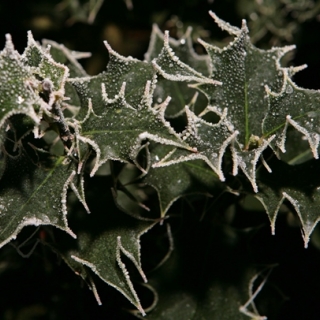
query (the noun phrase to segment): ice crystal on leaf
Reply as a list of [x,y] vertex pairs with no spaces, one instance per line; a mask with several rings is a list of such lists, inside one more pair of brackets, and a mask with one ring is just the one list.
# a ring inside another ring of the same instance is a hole
[[166,31],[164,37],[164,45],[160,53],[152,62],[155,67],[160,74],[170,80],[177,81],[196,81],[202,83],[209,83],[216,84],[217,82],[206,77],[200,72],[197,71],[192,68],[186,63],[182,62],[179,58],[174,52],[169,43],[169,33],[170,32]]
[[[269,188],[257,178],[257,165],[260,161],[266,168],[271,180],[277,175],[271,173],[273,169],[261,155],[270,145],[279,157],[281,152],[286,152],[286,139],[289,127],[299,132],[308,142],[314,158],[318,158],[318,149],[320,137],[318,127],[319,119],[319,91],[300,88],[290,78],[297,72],[305,68],[305,66],[285,68],[280,65],[280,60],[288,51],[293,50],[294,46],[261,50],[251,44],[245,20],[240,29],[229,24],[218,18],[214,13],[210,13],[217,25],[235,38],[227,47],[221,49],[200,40],[207,52],[211,63],[210,74],[206,76],[212,79],[213,84],[199,76],[197,72],[191,70],[190,65],[186,67],[176,56],[170,46],[177,50],[169,41],[168,34],[164,38],[164,47],[153,63],[162,76],[168,80],[194,82],[190,86],[199,90],[204,93],[208,101],[208,107],[197,116],[186,106],[185,110],[187,114],[188,124],[186,129],[181,136],[183,140],[196,149],[197,153],[192,154],[182,149],[172,150],[160,161],[153,164],[153,168],[175,165],[194,159],[202,159],[210,166],[220,179],[224,180],[225,174],[222,169],[222,159],[229,144],[233,160],[233,175],[238,175],[239,168],[249,180],[257,197],[266,207],[274,233],[275,219],[282,202],[290,203],[297,212],[302,223],[305,245],[307,245],[311,233],[319,218],[316,212],[307,214],[306,210],[316,198],[318,184],[316,182],[311,196],[299,191],[294,187],[288,188],[286,180],[279,184],[280,191],[275,193],[274,188]],[[203,120],[204,115],[210,112],[215,112],[220,118],[220,122],[212,124]],[[260,193],[259,187],[263,188]]]
[[[62,255],[76,269],[80,267],[74,266],[74,262],[70,262],[71,259],[77,263],[85,266],[92,270],[95,274],[105,282],[120,292],[143,314],[145,314],[125,264],[122,260],[122,256],[126,256],[135,265],[144,283],[148,281],[142,269],[140,258],[140,237],[152,227],[154,223],[139,221],[119,212],[116,218],[108,216],[108,220],[102,218],[103,222],[113,226],[113,230],[105,230],[93,238],[89,230],[80,230],[77,232],[79,247],[77,250],[71,250]],[[86,222],[89,228],[98,218],[101,222],[101,214],[96,213],[96,216],[91,218],[91,222]],[[87,277],[87,272],[79,273],[85,280]],[[119,218],[122,219],[121,223]]]

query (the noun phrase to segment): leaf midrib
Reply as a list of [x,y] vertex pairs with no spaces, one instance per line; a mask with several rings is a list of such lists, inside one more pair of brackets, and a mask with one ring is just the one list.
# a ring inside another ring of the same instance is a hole
[[249,82],[245,81],[244,91],[244,95],[245,101],[244,100],[245,117],[245,146],[247,146],[249,142],[250,136],[249,118],[249,111],[248,94],[248,83]]

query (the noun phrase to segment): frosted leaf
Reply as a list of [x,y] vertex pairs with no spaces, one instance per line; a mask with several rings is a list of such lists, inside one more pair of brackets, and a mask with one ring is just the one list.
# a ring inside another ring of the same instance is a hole
[[104,110],[104,104],[101,93],[101,84],[104,84],[105,90],[110,98],[114,98],[119,92],[124,82],[126,83],[126,101],[135,108],[140,103],[142,94],[144,94],[146,82],[151,80],[151,91],[153,91],[156,79],[156,72],[150,63],[143,62],[133,58],[127,58],[120,55],[113,50],[107,42],[105,44],[109,53],[109,60],[106,71],[101,73],[97,76],[87,77],[69,78],[69,82],[74,87],[78,94],[82,107],[79,114],[79,119],[83,119],[87,113],[88,109],[88,100],[91,99],[94,111],[98,114]]
[[319,108],[320,106],[320,92],[317,90],[311,90],[298,87],[289,79],[287,79],[287,85],[283,86],[282,90],[278,93],[274,93],[268,87],[267,94],[268,92],[269,109],[263,122],[263,129],[266,135],[275,133],[276,137],[275,142],[276,146],[280,148],[282,152],[285,152],[285,141],[288,127],[291,126],[301,133],[307,139],[314,158],[318,158],[318,150],[320,135],[318,127],[320,116]]
[[5,49],[0,54],[0,80],[1,84],[0,89],[0,127],[2,127],[10,116],[18,114],[26,114],[36,124],[40,123],[40,118],[37,112],[40,108],[41,102],[42,104],[40,97],[33,90],[29,90],[30,83],[38,83],[30,67],[25,65],[21,57],[17,51],[15,51],[10,37],[8,34]]
[[270,145],[270,142],[275,138],[272,135],[268,140],[264,140],[259,147],[252,150],[245,151],[239,150],[232,145],[232,149],[234,164],[233,173],[235,176],[238,172],[238,167],[240,167],[244,174],[245,174],[252,185],[254,192],[258,192],[258,187],[256,181],[256,167],[259,160],[261,156],[263,151]]
[[[170,166],[163,167],[159,166],[150,168],[147,175],[144,177],[143,182],[155,188],[158,194],[161,216],[164,217],[173,203],[180,198],[192,194],[202,194],[208,196],[218,193],[220,194],[224,188],[217,176],[203,161],[195,159],[196,160],[183,161],[175,163],[173,161]],[[165,157],[173,149],[168,146],[162,145],[158,145],[150,150],[151,164],[159,162],[160,159]]]
[[[211,78],[221,82],[221,86],[201,83],[192,85],[192,87],[199,89],[208,97],[209,105],[214,106],[218,116],[227,110],[226,122],[231,132],[238,132],[232,146],[234,164],[233,171],[234,175],[238,173],[239,166],[251,183],[254,191],[258,191],[256,179],[256,166],[261,154],[273,140],[272,144],[284,144],[285,134],[282,129],[286,126],[287,118],[278,118],[276,107],[271,110],[274,115],[275,121],[269,117],[270,110],[268,98],[270,90],[277,96],[287,91],[286,95],[293,95],[294,87],[291,83],[290,76],[304,68],[304,66],[295,68],[285,68],[280,66],[280,59],[295,46],[289,46],[281,48],[273,48],[269,50],[260,50],[251,44],[245,20],[240,29],[233,27],[218,18],[214,13],[210,13],[219,26],[234,36],[234,40],[222,49],[199,40],[208,53],[212,66]],[[312,136],[312,143],[314,147],[318,140]],[[268,165],[262,158],[262,164]],[[265,129],[268,123],[268,130]]]
[[[191,100],[196,92],[194,88],[190,88],[185,82],[173,82],[167,79],[161,77],[157,83],[154,93],[154,100],[157,104],[163,102],[167,96],[171,97],[170,105],[168,107],[165,114],[167,118],[175,118],[184,113],[184,108]],[[169,46],[174,50],[176,58],[191,67],[198,72],[205,76],[210,75],[210,63],[208,55],[199,55],[194,52],[192,39],[191,36],[192,29],[190,26],[181,38],[177,40],[169,37]],[[153,25],[152,33],[148,50],[145,55],[145,59],[148,63],[157,58],[163,48],[163,45],[165,36],[156,25]],[[201,111],[206,107],[207,101],[203,94],[198,96],[196,103],[196,108]]]
[[301,164],[292,166],[280,161],[273,161],[271,166],[273,174],[269,174],[264,171],[259,172],[258,179],[259,192],[255,196],[262,204],[266,210],[271,223],[272,234],[275,234],[275,227],[276,219],[282,203],[290,203],[300,219],[302,227],[302,234],[305,247],[307,247],[312,232],[320,219],[319,209],[320,197],[319,189],[320,185],[319,160],[312,159]]
[[225,113],[217,124],[210,123],[197,116],[186,106],[186,112],[188,120],[188,124],[186,129],[182,134],[182,139],[196,150],[194,154],[181,149],[171,153],[152,166],[155,167],[165,166],[185,161],[200,159],[204,160],[212,169],[217,175],[222,182],[225,178],[221,168],[222,160],[225,150],[231,142],[235,139],[237,132],[231,133],[225,119],[227,114]]
[[[128,271],[131,270],[124,261],[130,260],[140,274],[138,280],[146,283],[147,279],[142,269],[141,260],[141,251],[140,240],[141,236],[155,225],[154,221],[145,221],[139,220],[128,215],[119,210],[115,204],[110,188],[108,177],[94,177],[88,180],[87,197],[88,205],[91,210],[90,216],[84,212],[79,212],[75,215],[70,215],[70,223],[74,224],[73,230],[77,235],[77,240],[68,239],[64,236],[58,241],[49,243],[54,249],[68,264],[79,276],[88,281],[91,271],[104,282],[114,288],[123,295],[144,315],[144,312],[135,289],[135,277]],[[97,179],[103,181],[104,189],[97,183]],[[101,299],[102,304],[109,302]]]
[[1,204],[0,223],[1,227],[0,234],[0,245],[1,247],[16,237],[24,226],[33,225],[37,226],[42,225],[52,225],[64,231],[75,238],[76,236],[68,226],[66,215],[67,213],[66,205],[67,201],[67,191],[70,184],[74,178],[75,173],[72,168],[68,165],[63,164],[63,158],[58,158],[51,168],[41,168],[34,165],[28,157],[22,155],[16,158],[8,157],[4,174],[0,182],[0,206]]
[[[235,39],[227,46],[222,49],[201,41],[210,57],[213,68],[211,78],[221,82],[223,86],[213,86],[209,84],[200,84],[193,86],[204,92],[208,99],[210,105],[215,106],[220,110],[228,108],[228,119],[239,132],[237,139],[242,146],[246,149],[248,145],[251,135],[262,137],[262,131],[261,124],[268,109],[268,104],[265,87],[266,83],[275,92],[281,91],[287,76],[287,70],[280,67],[279,60],[285,53],[294,47],[277,48],[273,48],[269,50],[261,50],[252,45],[248,34],[248,30],[244,21],[241,30],[231,33],[236,35]],[[229,27],[225,30],[230,31]]]
[[172,81],[191,81],[203,83],[220,84],[219,82],[210,79],[206,77],[201,73],[197,71],[184,62],[180,61],[179,57],[175,55],[169,44],[169,34],[166,30],[164,37],[164,45],[162,50],[158,57],[152,60],[152,63],[158,72],[165,78]]
[[29,30],[28,35],[28,44],[22,56],[24,63],[32,68],[34,74],[38,75],[42,79],[49,79],[53,84],[53,90],[57,92],[62,96],[64,95],[64,86],[67,79],[69,75],[69,69],[64,65],[53,60],[50,54],[43,49],[34,39],[31,32]]
[[[203,92],[206,96],[209,103],[208,107],[220,117],[224,114],[223,121],[218,122],[220,127],[225,129],[215,131],[213,137],[206,137],[207,142],[202,138],[197,138],[191,141],[189,137],[195,136],[205,122],[198,120],[197,130],[191,128],[192,121],[188,115],[188,128],[184,133],[183,137],[188,144],[198,149],[197,143],[204,146],[201,153],[182,156],[185,151],[180,150],[175,154],[168,157],[153,166],[158,166],[185,160],[198,158],[206,161],[223,181],[224,176],[221,170],[221,160],[228,144],[233,143],[234,175],[238,172],[239,166],[249,179],[256,193],[257,185],[255,174],[256,166],[260,156],[273,139],[279,144],[279,135],[283,140],[286,133],[281,134],[281,128],[285,126],[289,118],[285,118],[279,126],[279,117],[277,122],[268,121],[270,110],[268,99],[270,90],[276,94],[284,93],[294,97],[294,88],[289,77],[305,67],[282,68],[279,61],[288,51],[292,50],[295,46],[289,46],[281,48],[273,48],[269,50],[261,50],[252,45],[248,33],[248,29],[244,20],[241,29],[231,26],[217,17],[214,13],[210,13],[218,25],[235,37],[231,43],[222,49],[199,40],[208,53],[212,67],[210,77],[213,83],[211,83],[198,76],[198,73],[182,63],[176,57],[169,45],[169,38],[167,33],[164,38],[164,47],[159,57],[154,60],[154,64],[158,71],[167,79],[174,81],[193,81],[198,82],[190,86]],[[319,140],[317,135],[313,133],[307,137],[315,153]],[[218,154],[215,158],[203,153],[205,143],[208,151],[212,142],[211,154]],[[271,124],[268,131],[264,130],[266,123]],[[251,137],[257,137],[256,141],[252,141]],[[261,162],[267,166],[266,161]],[[277,130],[275,138],[273,137]]]
[[81,65],[77,60],[83,58],[87,58],[91,56],[92,53],[71,51],[62,44],[58,44],[57,42],[43,38],[42,43],[43,47],[49,48],[49,51],[52,57],[56,62],[61,63],[67,66],[69,70],[70,77],[74,78],[77,77],[88,76],[86,72]]
[[320,221],[320,217],[318,208],[319,208],[318,204],[320,200],[320,191],[317,187],[310,198],[306,196],[301,197],[301,192],[294,190],[287,190],[287,192],[283,192],[283,196],[292,204],[298,215],[302,224],[302,229],[303,233],[302,234],[305,248],[307,249],[310,238],[310,236],[318,222]]
[[91,175],[98,169],[100,165],[110,159],[124,162],[135,161],[137,155],[141,147],[142,142],[147,139],[161,144],[165,144],[187,149],[192,150],[187,143],[183,141],[164,118],[164,112],[169,100],[166,101],[156,110],[151,107],[151,93],[150,82],[148,82],[143,95],[140,99],[140,103],[134,108],[125,100],[125,83],[114,99],[109,99],[103,85],[101,94],[104,101],[104,108],[97,111],[93,107],[93,111],[82,124],[79,133],[79,138],[84,142],[83,138],[90,139],[86,141],[92,145],[95,150],[97,155],[97,159]]
[[191,39],[192,28],[188,27],[184,35],[182,35],[180,39],[175,39],[170,37],[166,38],[165,34],[162,33],[158,26],[154,24],[152,30],[152,32],[148,50],[145,54],[145,60],[150,63],[152,60],[157,58],[164,46],[164,41],[168,45],[174,50],[175,56],[179,58],[180,61],[188,65],[205,76],[208,76],[210,73],[210,63],[208,55],[199,55],[194,51],[193,46],[192,37]]

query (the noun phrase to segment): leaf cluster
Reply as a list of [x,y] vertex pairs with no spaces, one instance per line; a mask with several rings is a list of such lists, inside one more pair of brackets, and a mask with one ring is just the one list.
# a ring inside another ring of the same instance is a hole
[[[194,52],[190,29],[179,39],[172,39],[154,26],[145,61],[119,55],[105,42],[110,59],[105,72],[90,77],[77,60],[85,56],[47,39],[38,44],[29,31],[27,47],[21,55],[15,50],[10,35],[0,55],[0,243],[2,247],[10,243],[20,252],[37,238],[31,252],[40,242],[54,252],[90,286],[98,303],[102,303],[94,279],[99,279],[120,292],[137,309],[131,312],[138,317],[148,313],[147,319],[194,318],[245,319],[249,317],[264,319],[259,313],[254,301],[262,289],[273,266],[257,267],[251,256],[244,248],[258,228],[244,232],[234,227],[236,208],[242,208],[244,200],[252,201],[267,213],[273,235],[278,214],[285,211],[295,212],[300,223],[305,248],[320,218],[318,211],[320,182],[318,152],[320,138],[319,123],[320,95],[318,91],[299,88],[291,77],[306,66],[292,67],[281,66],[280,60],[293,46],[260,50],[251,43],[245,19],[240,28],[231,25],[209,12],[216,24],[234,39],[222,49],[200,40],[207,53],[201,56]],[[38,227],[26,240],[20,240],[19,235],[26,226]],[[139,294],[138,287],[142,284],[148,294]],[[150,230],[148,242],[141,236]],[[237,264],[237,273],[231,267]]]

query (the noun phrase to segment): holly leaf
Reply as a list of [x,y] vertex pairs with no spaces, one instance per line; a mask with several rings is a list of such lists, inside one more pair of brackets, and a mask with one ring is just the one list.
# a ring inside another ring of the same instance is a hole
[[[148,285],[154,295],[154,301],[150,305],[147,320],[174,319],[247,319],[249,315],[253,319],[266,319],[266,317],[260,316],[253,301],[262,289],[267,277],[260,278],[258,273],[254,269],[246,252],[246,247],[245,235],[223,224],[215,225],[210,217],[211,224],[198,220],[200,215],[194,214],[189,215],[184,212],[178,230],[173,230],[174,250],[166,262],[150,274]],[[230,232],[234,238],[230,241]]]
[[[170,46],[169,36],[169,32],[166,30],[164,37],[164,44],[162,49],[160,53],[156,58],[152,60],[152,64],[161,75],[165,78],[174,81],[194,81],[204,83],[216,84],[218,82],[208,78],[201,73],[197,71],[187,64],[180,60],[177,55]],[[207,73],[207,69],[205,72]]]
[[143,140],[147,139],[153,141],[160,143],[193,150],[183,141],[164,118],[164,113],[168,100],[160,106],[157,110],[151,107],[152,91],[151,93],[150,82],[148,82],[145,88],[145,92],[136,108],[132,107],[126,100],[125,95],[125,85],[124,83],[118,95],[113,99],[109,99],[103,85],[102,94],[104,105],[103,109],[93,110],[89,109],[89,113],[82,122],[78,137],[80,141],[90,144],[95,151],[97,156],[95,165],[90,175],[93,175],[100,165],[110,159],[124,162],[135,161],[138,154],[141,149]]
[[[177,40],[169,37],[161,32],[157,25],[153,25],[151,37],[148,50],[145,56],[145,60],[149,62],[155,61],[163,49],[164,46],[174,49],[176,57],[185,64],[190,66],[195,70],[207,76],[210,72],[210,63],[208,55],[199,55],[194,51],[192,38],[191,37],[192,29],[190,26],[186,31],[186,33]],[[185,82],[173,82],[165,78],[161,77],[157,83],[154,94],[154,101],[159,104],[165,100],[169,95],[171,98],[170,104],[168,107],[165,114],[167,118],[174,118],[179,116],[184,113],[184,108],[191,100],[196,92],[194,88],[190,88]],[[206,105],[206,98],[201,94],[196,101],[196,109],[202,111]]]
[[215,79],[222,82],[223,86],[211,86],[201,84],[196,87],[204,91],[208,98],[210,105],[216,106],[221,113],[226,107],[228,110],[228,120],[239,132],[237,140],[241,149],[249,149],[249,142],[251,135],[262,137],[261,124],[268,109],[265,86],[266,84],[275,92],[279,92],[282,88],[289,70],[281,67],[279,61],[286,53],[294,48],[294,46],[279,48],[273,48],[269,50],[261,50],[252,45],[250,41],[249,32],[244,19],[241,29],[232,26],[217,17],[214,13],[209,12],[219,27],[235,37],[233,41],[227,46],[221,49],[201,41],[209,55],[213,68],[211,78]]
[[[231,135],[228,124],[226,121],[226,114],[221,115],[221,118],[219,122],[214,124],[203,119],[197,116],[187,106],[185,106],[188,122],[186,130],[182,132],[181,136],[183,140],[193,147],[196,152],[192,153],[186,150],[180,149],[175,149],[157,163],[153,164],[153,167],[159,167],[166,166],[186,161],[200,159],[206,162],[209,167],[214,171],[221,181],[224,181],[225,179],[222,169],[222,160],[225,150],[235,137],[237,132]],[[209,107],[204,111],[207,113],[216,110],[213,108]]]
[[[69,69],[64,65],[53,60],[49,52],[44,50],[34,39],[31,32],[28,32],[28,44],[22,56],[22,58],[25,64],[31,67],[33,74],[37,75],[41,80],[48,79],[51,81],[53,87],[52,90],[56,91],[60,96],[64,96],[64,86],[67,79],[69,75]],[[32,86],[36,88],[36,83],[32,84]]]
[[293,46],[278,48],[273,48],[269,50],[260,50],[251,44],[246,23],[244,19],[241,30],[232,26],[218,18],[212,11],[210,14],[218,25],[236,38],[226,47],[221,49],[208,44],[201,41],[208,53],[214,67],[211,77],[223,83],[223,85],[210,88],[210,85],[195,85],[207,95],[210,104],[216,106],[218,111],[228,110],[227,120],[230,122],[229,127],[233,131],[238,131],[232,148],[234,163],[233,174],[236,175],[239,167],[249,179],[255,192],[258,191],[255,178],[256,165],[262,153],[275,137],[270,132],[267,136],[262,128],[261,124],[268,111],[268,104],[265,86],[268,85],[275,93],[282,90],[290,74],[297,72],[298,68],[289,70],[280,66],[280,60],[286,53],[294,48]]
[[265,170],[259,170],[258,181],[259,191],[255,196],[263,205],[268,215],[271,225],[272,234],[275,234],[275,225],[277,216],[282,203],[290,204],[296,212],[301,222],[304,245],[307,248],[310,236],[320,219],[319,209],[320,197],[320,183],[319,176],[320,164],[319,160],[312,159],[303,163],[295,165],[290,165],[282,161],[274,160],[271,165],[272,173],[268,174]]
[[[208,196],[214,196],[215,194],[223,192],[224,188],[220,182],[216,174],[201,160],[190,160],[176,163],[165,167],[152,167],[148,170],[148,174],[144,177],[143,182],[153,187],[157,191],[159,200],[161,217],[164,217],[173,203],[180,198],[193,194],[202,194]],[[158,163],[160,159],[166,156],[173,149],[170,147],[162,145],[158,145],[150,151],[150,155],[151,163]]]
[[[138,296],[134,287],[134,281],[139,281],[148,282],[142,268],[140,257],[140,237],[157,223],[153,220],[140,220],[133,217],[120,211],[115,204],[112,193],[105,188],[110,184],[110,176],[95,176],[88,181],[86,196],[91,213],[90,216],[75,206],[69,217],[72,228],[77,235],[77,240],[68,239],[64,236],[51,244],[55,250],[61,254],[63,258],[67,263],[76,273],[89,282],[91,287],[95,288],[89,276],[89,269],[93,272],[103,281],[117,290],[127,298],[137,309],[141,314],[145,315]],[[139,280],[132,274],[132,266],[139,272]],[[99,303],[103,303],[99,297],[98,292],[94,292]]]
[[52,165],[48,167],[44,165],[35,165],[32,161],[26,154],[23,153],[19,156],[13,157],[8,155],[6,158],[5,170],[0,181],[0,222],[1,227],[0,234],[0,247],[1,247],[16,237],[22,228],[29,225],[37,226],[42,225],[52,225],[64,231],[73,237],[77,237],[68,226],[66,215],[67,215],[67,190],[72,183],[75,177],[75,172],[69,164],[64,163],[64,158],[62,157],[53,160]]
[[[214,85],[220,85],[221,83],[213,80],[205,76],[200,72],[192,68],[188,63],[199,69],[207,74],[208,72],[207,58],[201,59],[194,53],[187,58],[184,52],[185,52],[186,48],[189,52],[193,49],[187,47],[181,51],[179,46],[177,46],[176,41],[170,40],[168,32],[165,32],[163,39],[164,42],[162,50],[158,56],[152,60],[152,64],[157,71],[166,81],[160,81],[155,91],[155,97],[161,101],[163,100],[164,94],[164,90],[169,90],[170,96],[172,95],[174,99],[172,109],[167,115],[172,118],[178,116],[184,112],[182,108],[190,101],[194,94],[194,91],[186,86],[183,82],[189,82],[194,81],[206,84],[207,83]],[[171,43],[175,47],[180,54],[175,53],[171,47]],[[152,56],[152,52],[147,54],[147,58]],[[191,39],[187,40],[190,44]],[[179,54],[182,58],[180,61]],[[182,61],[186,59],[186,63]],[[174,85],[172,83],[178,82]]]
[[0,90],[1,103],[0,116],[0,127],[2,127],[6,124],[6,120],[13,115],[19,114],[23,114],[27,116],[36,124],[40,124],[40,117],[37,112],[40,108],[41,100],[37,93],[32,90],[29,90],[29,82],[37,82],[35,76],[30,68],[24,64],[23,60],[19,53],[14,48],[10,35],[6,35],[6,44],[4,49],[0,54],[0,79],[1,83]]
[[206,76],[210,74],[211,67],[209,57],[208,55],[199,55],[194,51],[192,37],[191,38],[192,31],[191,27],[187,28],[186,32],[177,40],[173,38],[169,37],[167,33],[163,34],[159,28],[155,23],[152,29],[151,37],[148,50],[145,54],[145,60],[149,62],[153,61],[155,59],[156,64],[160,63],[158,59],[159,54],[165,54],[160,52],[165,49],[170,51],[169,47],[170,48],[174,49],[175,55],[184,63],[190,66],[197,71]]
[[63,45],[51,40],[43,39],[42,44],[51,55],[55,61],[68,67],[71,78],[89,76],[78,61],[79,59],[91,57],[91,53],[87,52],[82,52],[72,51],[67,48]]
[[[48,50],[45,49],[34,41],[31,31],[28,34],[28,45],[22,55],[15,51],[10,36],[7,34],[7,41],[5,49],[1,53],[1,68],[0,75],[2,83],[0,91],[3,107],[0,112],[0,127],[5,125],[16,133],[15,141],[20,144],[20,139],[33,130],[35,137],[40,137],[44,134],[44,130],[53,123],[58,127],[60,135],[64,137],[70,136],[61,106],[65,107],[64,102],[67,98],[65,96],[65,89],[66,80],[69,75],[69,68],[53,60]],[[66,90],[75,98],[74,94],[70,92],[70,87]]]
[[[256,180],[256,166],[263,152],[271,143],[275,139],[282,137],[286,122],[289,121],[290,115],[285,119],[275,121],[269,116],[270,112],[274,114],[277,107],[269,107],[268,96],[272,99],[271,95],[283,94],[288,86],[292,75],[305,67],[287,68],[281,67],[279,60],[289,51],[295,47],[273,48],[269,50],[260,50],[251,44],[245,20],[241,29],[230,25],[217,17],[214,13],[210,12],[211,16],[220,27],[235,38],[228,46],[221,49],[200,40],[208,53],[212,67],[210,77],[213,82],[205,81],[199,77],[192,78],[190,68],[177,63],[190,77],[185,77],[183,72],[179,70],[182,76],[178,76],[175,68],[171,71],[170,66],[174,61],[174,55],[167,49],[166,55],[162,57],[161,64],[156,61],[155,65],[163,76],[170,80],[191,81],[198,82],[192,86],[203,92],[207,97],[209,104],[208,108],[223,119],[224,126],[229,132],[229,141],[226,130],[222,130],[222,134],[216,133],[214,138],[222,147],[219,152],[221,158],[225,151],[224,141],[232,142],[231,149],[234,161],[233,174],[237,175],[239,167],[250,181],[255,192],[258,191]],[[213,167],[223,181],[224,176],[220,171],[220,165],[216,163]],[[313,138],[310,134],[309,139],[311,145],[317,146],[318,137]],[[199,122],[200,127],[203,122]],[[262,123],[265,123],[263,128]]]
[[126,83],[126,90],[125,94],[126,100],[131,106],[135,107],[139,104],[144,93],[147,81],[152,81],[153,86],[156,78],[156,72],[150,63],[140,61],[131,57],[123,57],[114,51],[106,41],[105,43],[109,53],[109,60],[106,72],[103,72],[96,76],[88,77],[72,78],[68,79],[77,92],[79,96],[81,104],[81,108],[78,119],[83,119],[88,111],[88,101],[91,100],[95,112],[99,114],[103,110],[105,105],[101,92],[101,85],[104,84],[105,90],[108,94],[109,97],[114,98],[119,92],[124,82]]
[[263,128],[265,136],[275,134],[276,137],[275,144],[282,152],[286,151],[285,143],[286,139],[288,126],[294,127],[297,131],[301,133],[308,142],[314,158],[318,159],[318,148],[320,139],[320,135],[318,131],[318,126],[320,114],[319,108],[320,104],[320,91],[301,88],[296,86],[289,77],[282,89],[279,93],[274,92],[268,88],[267,93],[268,93],[269,109],[263,122]]

